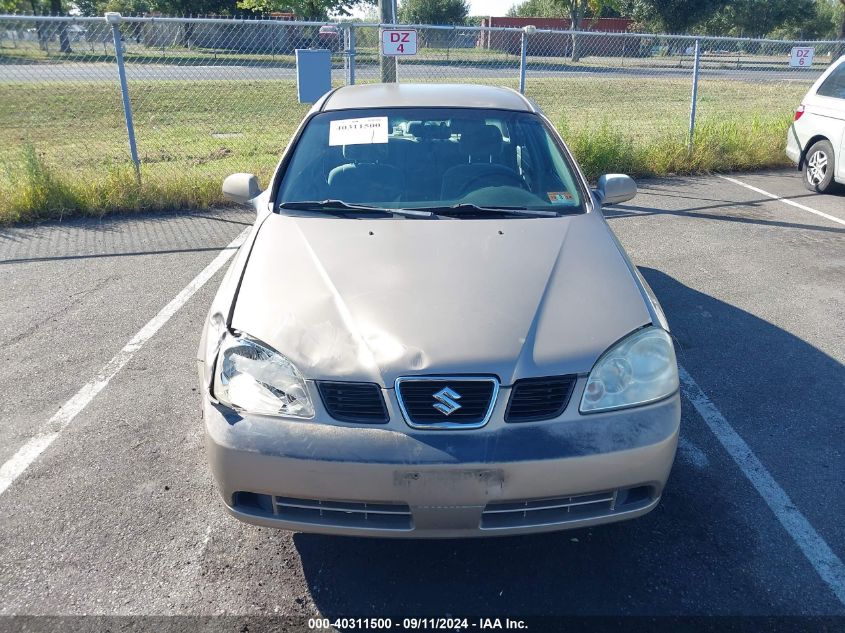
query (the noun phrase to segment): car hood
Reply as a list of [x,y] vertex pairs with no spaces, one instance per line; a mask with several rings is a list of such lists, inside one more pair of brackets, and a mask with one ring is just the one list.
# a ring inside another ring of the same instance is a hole
[[267,343],[291,360],[307,378],[374,382],[390,388],[398,376],[418,374],[493,374],[506,386],[518,378],[588,372],[602,352],[621,337],[652,321],[639,287],[602,217],[597,214],[529,219],[353,219],[272,215],[262,225],[246,266],[231,322],[232,327]]

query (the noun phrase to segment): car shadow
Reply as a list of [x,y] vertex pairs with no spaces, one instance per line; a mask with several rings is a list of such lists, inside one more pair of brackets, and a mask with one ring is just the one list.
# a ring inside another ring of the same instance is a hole
[[756,207],[772,200],[768,199],[760,199],[749,201],[727,201],[715,200],[716,204],[701,205],[674,209],[655,209],[654,207],[629,204],[617,204],[602,209],[603,214],[607,220],[630,217],[643,217],[657,215],[666,215],[741,224],[751,224],[778,228],[799,229],[823,233],[834,233],[845,234],[845,229],[834,226],[824,226],[754,217],[746,215],[731,215],[727,212],[734,208],[739,209],[750,207]]
[[[629,522],[534,536],[457,540],[398,540],[337,537],[296,533],[293,538],[313,602],[322,614],[330,618],[356,616],[508,615],[757,614],[834,612],[839,606],[763,502],[703,424],[689,403],[684,399],[679,454],[661,504],[649,515]],[[679,350],[679,360],[702,385],[722,384],[716,403],[732,412],[753,393],[787,415],[778,418],[779,425],[793,430],[806,422],[817,433],[796,433],[807,446],[796,450],[789,436],[772,436],[767,413],[746,409],[744,418],[731,421],[755,450],[769,442],[759,454],[764,462],[789,450],[817,474],[814,483],[800,478],[781,482],[804,509],[806,504],[826,508],[826,519],[809,517],[834,542],[829,530],[841,530],[830,517],[845,515],[844,502],[827,499],[842,464],[824,450],[830,436],[818,431],[835,425],[835,412],[845,409],[843,391],[830,389],[845,382],[843,365],[796,336],[737,307],[689,287],[660,271],[645,268],[640,269],[659,297],[670,320]],[[802,379],[812,372],[825,377],[816,385]],[[800,390],[784,389],[798,371]],[[819,398],[816,408],[807,411],[807,399]],[[731,353],[738,344],[745,356]],[[753,369],[770,368],[764,377]],[[701,352],[715,347],[712,357]],[[713,323],[720,331],[714,340]],[[736,378],[733,387],[725,376]]]
[[69,260],[81,260],[118,257],[131,257],[220,251],[229,248],[228,244],[239,226],[246,227],[253,225],[254,213],[245,210],[222,207],[200,211],[189,210],[178,212],[147,212],[106,215],[102,217],[75,217],[0,228],[0,265]]

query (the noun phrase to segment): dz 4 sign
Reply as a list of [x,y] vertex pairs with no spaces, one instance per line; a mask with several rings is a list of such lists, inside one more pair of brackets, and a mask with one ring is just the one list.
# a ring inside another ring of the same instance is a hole
[[812,67],[814,52],[814,47],[795,47],[791,49],[790,66],[793,67]]
[[417,52],[417,31],[413,29],[388,29],[382,31],[381,43],[382,41],[382,53],[386,56],[402,56],[415,55]]

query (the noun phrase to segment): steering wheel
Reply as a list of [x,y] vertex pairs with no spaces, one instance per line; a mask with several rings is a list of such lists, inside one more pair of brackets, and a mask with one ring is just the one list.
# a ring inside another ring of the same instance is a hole
[[[470,192],[484,187],[497,186],[514,186],[521,189],[525,189],[525,184],[521,177],[514,172],[506,168],[502,168],[502,172],[498,170],[480,174],[470,178],[465,182],[458,194],[458,197],[465,195]],[[489,184],[481,185],[486,180],[494,181]]]

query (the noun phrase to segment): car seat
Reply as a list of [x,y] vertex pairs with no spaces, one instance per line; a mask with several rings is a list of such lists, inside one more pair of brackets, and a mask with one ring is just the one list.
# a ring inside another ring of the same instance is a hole
[[386,144],[343,145],[343,156],[347,162],[332,169],[329,173],[327,181],[331,198],[353,203],[394,202],[400,199],[405,189],[405,181],[403,173],[396,167],[386,163],[388,156],[388,148]]
[[444,173],[441,186],[441,197],[446,200],[456,199],[474,190],[494,186],[508,186],[525,187],[522,179],[516,171],[500,164],[503,147],[503,139],[498,127],[481,123],[471,123],[464,122],[460,129],[459,149],[465,163],[451,167]]

